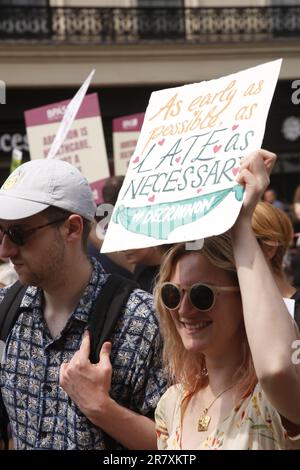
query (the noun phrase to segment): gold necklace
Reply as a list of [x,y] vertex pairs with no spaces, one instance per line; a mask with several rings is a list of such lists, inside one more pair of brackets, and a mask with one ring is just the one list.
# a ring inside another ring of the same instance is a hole
[[208,407],[204,408],[198,420],[198,432],[202,432],[207,431],[211,418],[207,413],[208,413],[208,411],[220,396],[222,395],[234,386],[236,384],[233,384],[227,388],[217,395],[213,400]]

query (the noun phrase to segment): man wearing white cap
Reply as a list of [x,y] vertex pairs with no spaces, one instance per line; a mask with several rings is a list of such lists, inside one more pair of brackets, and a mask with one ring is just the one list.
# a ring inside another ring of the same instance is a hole
[[[1,368],[1,388],[3,400],[9,418],[15,449],[105,449],[104,430],[116,443],[116,448],[155,448],[156,440],[153,421],[144,415],[151,415],[166,385],[161,363],[161,344],[157,319],[153,309],[152,296],[140,290],[134,290],[130,295],[126,305],[121,312],[110,343],[103,344],[98,365],[89,362],[89,336],[84,334],[95,302],[108,277],[99,263],[88,258],[86,248],[90,225],[96,209],[88,182],[75,167],[62,160],[43,159],[26,162],[11,174],[0,190],[0,256],[11,260],[22,284],[28,286],[20,305],[18,317],[7,339],[4,358]],[[0,295],[1,303],[8,290],[2,288]]]

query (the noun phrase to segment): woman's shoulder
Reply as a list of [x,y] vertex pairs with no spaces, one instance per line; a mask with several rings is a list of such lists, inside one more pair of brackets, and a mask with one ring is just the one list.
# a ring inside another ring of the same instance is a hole
[[160,413],[167,414],[171,413],[172,414],[175,410],[180,408],[181,403],[186,394],[185,390],[181,384],[174,384],[167,389],[161,397],[158,403],[157,408],[157,412]]
[[157,428],[161,434],[162,432],[165,436],[169,434],[169,430],[173,429],[173,425],[177,422],[180,416],[180,407],[185,393],[183,388],[181,384],[176,384],[169,387],[166,391],[161,397],[158,403],[155,413],[155,419]]
[[172,402],[175,400],[182,399],[185,393],[185,391],[182,385],[178,383],[177,384],[171,385],[162,396],[161,399],[163,399],[167,401],[171,400]]

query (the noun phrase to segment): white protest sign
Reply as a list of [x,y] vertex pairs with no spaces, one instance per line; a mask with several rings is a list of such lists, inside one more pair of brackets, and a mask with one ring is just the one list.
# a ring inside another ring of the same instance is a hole
[[66,109],[62,120],[59,128],[56,135],[49,152],[46,158],[54,158],[56,155],[61,145],[64,141],[67,134],[70,128],[79,109],[88,88],[95,71],[93,70],[82,85],[68,105]]
[[218,79],[159,91],[152,93],[137,146],[132,158],[111,219],[101,252],[108,252],[199,239],[222,233],[232,227],[241,208],[244,189],[234,181],[239,170],[241,158],[260,147],[263,139],[268,112],[280,70],[282,60],[277,60]]
[[283,298],[285,304],[289,313],[292,317],[294,320],[295,310],[295,300],[290,298]]

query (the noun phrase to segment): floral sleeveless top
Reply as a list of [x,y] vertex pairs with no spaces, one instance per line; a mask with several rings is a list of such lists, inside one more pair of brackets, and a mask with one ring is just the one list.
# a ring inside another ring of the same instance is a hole
[[[199,442],[199,447],[192,450],[275,450],[300,449],[300,434],[291,438],[282,425],[280,415],[269,402],[260,385],[261,384],[257,384],[252,394],[246,398],[221,421],[217,427],[203,442]],[[155,415],[156,425],[156,430],[158,441],[158,449],[180,449],[181,438],[182,406],[183,402],[188,395],[180,385],[174,385],[167,390],[160,400],[157,407]]]

